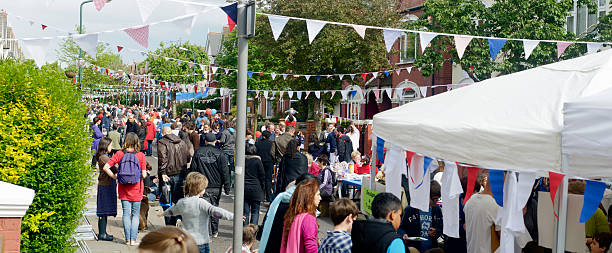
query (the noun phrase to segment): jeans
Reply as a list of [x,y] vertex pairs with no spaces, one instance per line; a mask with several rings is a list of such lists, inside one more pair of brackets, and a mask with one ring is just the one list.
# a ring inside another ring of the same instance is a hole
[[139,221],[140,209],[141,201],[133,201],[121,200],[122,207],[123,211],[123,220],[124,232],[126,241],[135,241],[137,240]]
[[148,146],[145,153],[147,156],[151,156],[152,154],[152,142],[154,141],[150,140],[145,140],[148,142]]
[[234,151],[223,151],[224,153],[227,157],[229,164],[228,169],[229,167],[230,173],[230,179],[232,187],[234,186],[234,173],[235,169],[234,160]]
[[273,197],[272,190],[272,181],[274,170],[274,164],[271,160],[267,162],[263,162],[264,171],[265,175],[264,190],[265,194],[265,198],[268,202],[272,202]]
[[210,251],[209,243],[204,244],[198,245],[199,253],[209,253]]
[[252,224],[258,225],[259,214],[260,208],[260,201],[246,200],[244,201],[243,216],[246,217],[246,218],[242,225],[246,226],[248,223]]
[[[203,198],[209,202],[213,205],[218,207],[219,205],[219,200],[221,196],[221,188],[207,188],[203,197]],[[216,218],[211,216],[210,219],[210,230],[211,234],[214,234],[218,232],[218,230],[219,218]]]
[[[170,185],[171,195],[171,200],[172,204],[177,204],[178,200],[184,197],[183,188],[184,180],[185,180],[184,176],[180,173],[176,175],[169,176],[170,180],[168,182],[164,182],[160,179],[163,182],[159,185],[162,186],[165,184],[169,184]],[[172,216],[170,217],[164,217],[166,226],[167,225],[171,225],[172,226],[176,225],[176,221],[182,217],[178,216]],[[164,211],[170,207],[163,207]]]

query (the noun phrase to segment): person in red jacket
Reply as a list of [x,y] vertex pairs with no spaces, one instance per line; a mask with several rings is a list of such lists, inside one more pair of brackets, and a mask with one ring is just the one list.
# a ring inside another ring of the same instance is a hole
[[156,135],[156,130],[151,118],[148,118],[147,122],[146,123],[146,133],[144,145],[146,150],[145,152],[146,156],[151,156],[152,154],[152,141],[155,139]]

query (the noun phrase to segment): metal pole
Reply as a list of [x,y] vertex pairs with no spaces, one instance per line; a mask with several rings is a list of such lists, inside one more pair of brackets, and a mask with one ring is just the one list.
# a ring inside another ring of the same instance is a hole
[[[79,60],[77,64],[78,64],[78,75],[79,85],[81,90],[83,89],[82,82],[82,69],[80,59],[81,61],[82,55],[82,51],[80,47],[79,48]],[[83,32],[82,26],[83,14],[82,16],[83,10],[83,5],[86,3],[93,2],[93,0],[84,0],[80,5],[80,13],[79,30],[79,34],[82,34]]]
[[[555,230],[556,242],[554,245],[552,252],[563,253],[565,252],[566,236],[567,211],[568,191],[568,177],[564,176],[560,186],[558,189],[557,199],[558,213],[558,220],[555,224]],[[562,153],[562,172],[566,173],[568,169],[568,159],[566,155]]]
[[[194,96],[192,102],[192,116],[195,112],[195,98],[196,94],[194,89]],[[198,85],[197,84],[195,74],[195,70],[193,69],[195,66],[195,64],[193,68],[192,66],[192,75],[194,83],[194,87]],[[191,51],[193,56],[194,62],[194,64],[197,60],[196,61],[196,56],[194,51]]]
[[234,211],[235,217],[233,221],[233,248],[234,252],[238,252],[241,248],[242,244],[242,237],[243,223],[240,217],[243,212],[244,198],[244,177],[245,155],[246,112],[247,92],[248,47],[248,37],[246,36],[247,24],[247,11],[245,6],[239,6],[237,15],[238,20],[238,50],[237,83],[237,128],[235,162],[235,186]]

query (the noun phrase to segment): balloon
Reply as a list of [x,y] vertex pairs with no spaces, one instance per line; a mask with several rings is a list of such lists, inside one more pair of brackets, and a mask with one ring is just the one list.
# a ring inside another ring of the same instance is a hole
[[211,114],[213,115],[217,113],[217,110],[215,109],[211,109]]
[[208,109],[205,110],[206,114],[211,115],[211,109],[206,108]]
[[255,137],[258,138],[262,135],[262,132],[258,131],[255,132]]

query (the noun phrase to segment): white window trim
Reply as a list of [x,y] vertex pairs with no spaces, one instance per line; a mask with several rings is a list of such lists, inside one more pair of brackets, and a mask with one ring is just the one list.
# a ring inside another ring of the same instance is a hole
[[407,41],[409,37],[409,34],[405,33],[400,36],[400,53],[399,62],[396,64],[403,64],[414,63],[418,54],[417,49],[418,46],[416,37],[415,35],[414,44],[414,57],[410,60],[406,60],[402,59],[405,57],[402,57],[404,53],[404,45],[405,41]]
[[[578,11],[577,0],[574,0],[573,7],[573,9],[574,10],[570,11],[570,15],[566,17],[566,24],[565,26],[567,31],[567,18],[572,17],[574,18],[573,25],[573,31],[568,31],[578,35],[577,30],[578,32]],[[606,15],[608,13],[609,1],[610,0],[594,0],[598,2],[596,4],[598,8],[598,9],[595,14],[596,16],[597,24],[602,16],[598,15],[603,11]],[[588,23],[589,19],[589,11],[587,8],[587,14],[585,15],[585,19],[584,23],[586,24],[585,30],[589,27]],[[600,3],[603,1],[603,5]]]

